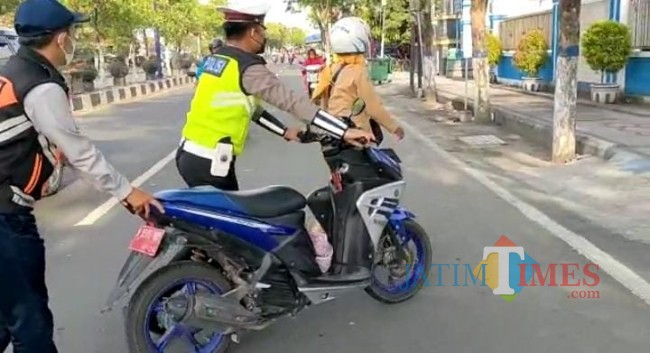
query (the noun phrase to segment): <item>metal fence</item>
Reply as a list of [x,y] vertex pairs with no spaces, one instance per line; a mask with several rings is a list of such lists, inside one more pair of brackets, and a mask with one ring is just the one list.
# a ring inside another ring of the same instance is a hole
[[650,0],[630,0],[629,26],[632,36],[632,43],[634,48],[650,50]]
[[[516,17],[508,18],[499,24],[499,35],[503,50],[516,50],[518,44],[522,37],[529,31],[539,29],[544,33],[548,44],[550,46],[552,38],[552,11],[545,11]],[[648,3],[650,0],[642,0]]]

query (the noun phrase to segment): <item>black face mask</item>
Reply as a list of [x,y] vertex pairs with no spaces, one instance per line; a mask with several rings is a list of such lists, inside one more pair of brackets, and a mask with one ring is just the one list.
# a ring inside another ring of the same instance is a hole
[[253,37],[253,41],[254,41],[261,47],[257,50],[256,54],[263,54],[265,51],[267,42],[267,38],[264,38],[261,42],[254,38]]
[[265,36],[262,41],[257,40],[253,35],[252,39],[261,47],[257,50],[256,54],[263,54],[265,51],[268,39]]

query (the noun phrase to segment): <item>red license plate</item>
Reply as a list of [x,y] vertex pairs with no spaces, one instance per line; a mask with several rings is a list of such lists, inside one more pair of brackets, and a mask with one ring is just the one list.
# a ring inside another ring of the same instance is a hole
[[162,229],[146,225],[141,227],[129,245],[129,249],[136,252],[152,257],[156,255],[159,248],[162,242],[165,231]]

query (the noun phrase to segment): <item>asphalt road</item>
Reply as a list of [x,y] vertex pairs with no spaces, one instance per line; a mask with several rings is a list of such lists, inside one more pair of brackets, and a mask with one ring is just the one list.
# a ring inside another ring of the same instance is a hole
[[[414,300],[395,306],[381,305],[362,292],[303,312],[294,319],[283,319],[265,330],[244,336],[241,344],[233,346],[232,352],[304,353],[460,352],[644,352],[650,345],[650,325],[648,305],[603,271],[599,271],[600,284],[593,288],[536,287],[524,289],[514,301],[509,303],[494,295],[489,287],[455,286],[448,270],[444,275],[444,286],[439,286],[435,269],[428,285]],[[121,315],[118,310],[101,315],[101,309],[127,253],[128,242],[141,223],[119,207],[114,207],[90,225],[74,226],[108,198],[82,182],[74,181],[58,195],[40,203],[37,212],[40,226],[48,247],[47,277],[55,319],[57,343],[62,353],[126,353]],[[404,112],[408,137],[395,148],[403,160],[407,185],[405,205],[418,215],[418,220],[431,236],[434,247],[434,263],[478,265],[482,259],[484,247],[493,245],[501,235],[506,235],[541,264],[562,263],[585,264],[589,261],[544,228],[461,170],[457,164],[431,146],[421,128],[408,122],[418,116]],[[134,180],[168,155],[176,146],[191,94],[188,89],[143,101],[120,105],[81,117],[81,125],[118,169]],[[242,188],[262,187],[270,184],[288,184],[305,193],[326,184],[327,176],[316,146],[290,144],[253,126],[247,152],[237,164]],[[144,187],[153,191],[183,186],[172,161],[145,182]],[[569,299],[573,289],[599,290],[600,299]],[[284,67],[281,76],[296,88],[301,89],[297,71]]]

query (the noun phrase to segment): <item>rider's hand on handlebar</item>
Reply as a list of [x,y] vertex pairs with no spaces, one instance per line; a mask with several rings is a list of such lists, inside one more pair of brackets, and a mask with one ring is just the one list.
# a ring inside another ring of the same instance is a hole
[[368,132],[354,128],[348,129],[343,137],[344,141],[354,146],[359,147],[363,147],[371,142],[375,142],[375,136],[370,132]]
[[405,132],[403,128],[402,127],[398,127],[393,133],[398,142],[404,139],[405,135]]
[[145,219],[149,218],[150,211],[152,206],[156,208],[160,213],[164,213],[164,209],[161,203],[155,199],[152,195],[138,188],[134,188],[124,201],[132,211]]

